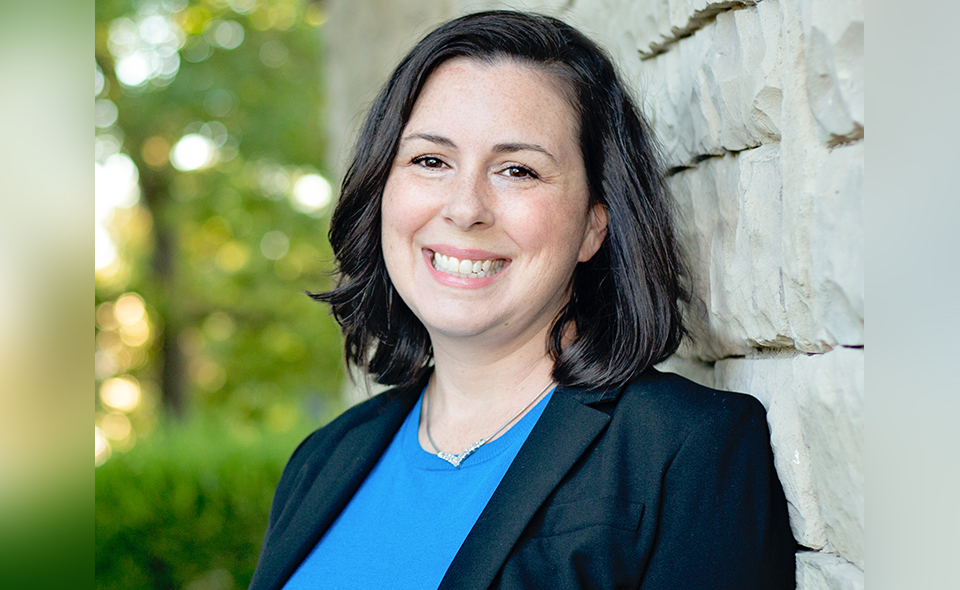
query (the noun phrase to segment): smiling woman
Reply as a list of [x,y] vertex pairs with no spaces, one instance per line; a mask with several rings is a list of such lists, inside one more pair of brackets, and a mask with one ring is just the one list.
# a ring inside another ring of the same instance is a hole
[[575,30],[552,17],[492,11],[455,19],[426,36],[397,67],[368,115],[329,233],[341,272],[337,289],[315,296],[329,303],[345,334],[347,360],[396,388],[357,406],[306,440],[292,457],[278,486],[253,588],[465,588],[592,587],[781,589],[793,587],[793,542],[782,491],[774,471],[763,407],[749,396],[711,390],[651,368],[674,352],[684,334],[680,312],[682,267],[672,229],[670,204],[647,126],[603,51]]

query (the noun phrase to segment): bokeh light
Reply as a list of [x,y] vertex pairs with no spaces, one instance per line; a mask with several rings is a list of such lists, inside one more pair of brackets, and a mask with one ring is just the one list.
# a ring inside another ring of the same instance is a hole
[[107,351],[97,351],[95,354],[95,377],[98,379],[106,379],[117,374],[119,367],[119,363],[117,357],[114,353]]
[[129,208],[136,204],[140,195],[138,182],[139,172],[131,158],[125,154],[117,153],[108,157],[103,164],[95,161],[95,212],[99,220],[103,218],[115,207]]
[[213,54],[213,48],[201,37],[191,37],[186,43],[182,51],[182,55],[188,62],[197,63],[203,62]]
[[296,169],[292,167],[285,167],[269,161],[260,161],[259,166],[258,180],[260,188],[264,196],[271,199],[280,199],[290,190],[292,183],[292,175]]
[[207,337],[214,341],[224,341],[231,337],[234,333],[236,328],[234,320],[226,312],[218,311],[209,315],[203,324],[203,330]]
[[200,356],[191,360],[188,369],[190,380],[204,390],[212,392],[220,390],[226,382],[226,372],[222,366],[205,356]]
[[[217,189],[215,213],[206,218],[222,220],[223,230],[211,233],[202,223],[203,233],[183,240],[188,252],[207,262],[198,265],[211,281],[244,281],[247,274],[273,270],[282,279],[291,280],[315,269],[320,253],[298,239],[303,221],[290,222],[292,211],[319,218],[326,214],[333,194],[329,183],[306,161],[257,149],[264,141],[248,121],[247,110],[271,85],[252,78],[237,81],[209,75],[210,65],[192,65],[213,56],[218,60],[239,59],[254,70],[283,68],[280,78],[290,81],[301,75],[303,40],[270,32],[292,30],[307,11],[295,1],[261,2],[254,0],[135,0],[119,18],[110,17],[100,22],[95,72],[96,256],[97,295],[95,368],[100,406],[96,425],[102,441],[97,454],[102,458],[122,451],[134,428],[125,414],[136,411],[134,422],[139,426],[151,403],[167,403],[160,393],[156,399],[135,379],[153,368],[154,344],[171,328],[162,306],[153,318],[139,292],[155,294],[144,286],[139,265],[157,248],[151,225],[163,223],[156,216],[154,190],[166,190],[180,205],[205,194],[206,186],[221,173],[243,181]],[[245,337],[229,296],[219,303],[224,308],[193,320],[206,345],[194,355],[185,350],[185,377],[202,390],[217,391],[228,381],[223,354],[233,336]],[[157,125],[141,135],[140,113],[128,106],[142,100],[152,104],[175,80],[174,93],[189,89],[194,106],[177,114],[177,124]],[[275,352],[286,360],[301,358],[304,347],[295,334],[267,338]],[[257,211],[245,190],[274,201],[266,206],[282,213]],[[240,138],[250,142],[258,159],[240,156]],[[214,174],[182,174],[218,166]],[[260,254],[274,263],[264,267]],[[229,51],[238,58],[219,56]],[[181,57],[185,68],[181,84]],[[141,177],[145,196],[141,202]]]
[[142,321],[146,313],[143,299],[137,293],[126,293],[118,298],[113,307],[113,312],[119,323],[125,326],[132,326],[137,324]]
[[223,49],[230,50],[237,48],[243,42],[245,35],[244,30],[241,24],[235,21],[230,20],[224,21],[214,20],[209,22],[204,33],[204,39],[211,45],[219,47]]
[[182,137],[172,149],[170,155],[170,162],[177,169],[183,171],[193,171],[207,168],[217,160],[217,148],[211,139],[198,133],[190,133]]
[[112,330],[119,327],[113,310],[115,305],[111,302],[105,302],[96,307],[96,313],[95,311],[96,326],[102,330]]
[[94,233],[95,241],[95,270],[99,271],[110,267],[116,263],[118,259],[118,253],[112,239],[103,227],[97,226]]
[[205,97],[203,103],[205,110],[212,115],[216,117],[225,117],[233,113],[237,107],[238,103],[238,99],[234,93],[228,90],[217,88],[208,92]]
[[235,240],[231,240],[224,244],[217,252],[215,259],[217,266],[226,272],[231,273],[236,272],[244,268],[248,262],[250,257],[250,249],[245,243]]
[[211,121],[201,125],[199,129],[199,134],[204,137],[208,138],[213,144],[215,148],[219,148],[225,145],[229,141],[230,137],[227,129],[225,125],[218,121]]
[[310,214],[321,214],[326,207],[331,202],[332,192],[331,184],[319,174],[311,173],[302,176],[295,182],[293,190],[293,204],[299,211]]
[[287,61],[289,57],[289,52],[286,46],[278,40],[268,40],[260,47],[259,56],[264,65],[271,68],[278,68],[284,65]]
[[288,237],[283,232],[274,230],[265,234],[261,240],[260,245],[261,251],[265,257],[271,260],[277,260],[284,257],[289,250],[290,242]]
[[115,74],[121,84],[129,88],[139,88],[154,80],[161,84],[169,83],[177,73],[180,66],[179,49],[183,46],[185,39],[184,33],[174,19],[168,15],[161,13],[161,5],[157,4],[152,7],[145,6],[145,12],[153,12],[153,14],[140,14],[134,19],[125,17],[116,19],[110,24],[108,46],[115,59]]
[[120,153],[123,142],[122,133],[117,127],[113,127],[98,131],[95,136],[95,161],[103,163],[111,156]]
[[109,458],[111,453],[111,449],[110,444],[105,434],[100,428],[95,426],[95,466],[99,466],[106,462]]
[[105,415],[101,422],[101,432],[108,438],[117,441],[126,441],[131,435],[133,431],[132,425],[129,419],[125,414],[117,412],[112,412]]
[[110,127],[116,123],[118,116],[118,108],[113,102],[107,99],[95,100],[95,111],[94,118],[95,126],[99,128],[106,128]]
[[229,0],[230,8],[239,14],[249,14],[257,6],[258,0]]
[[123,325],[120,332],[121,339],[124,344],[134,347],[140,347],[147,343],[150,337],[150,330],[145,318],[132,325]]
[[103,404],[118,411],[127,413],[133,411],[140,404],[141,398],[141,391],[139,383],[133,377],[127,376],[121,377],[114,377],[103,382],[100,389],[100,397]]
[[141,155],[145,163],[155,168],[159,168],[169,161],[170,144],[163,138],[159,136],[151,136],[144,141],[141,147]]
[[100,95],[106,88],[106,79],[99,65],[95,63],[95,97]]
[[135,293],[125,293],[117,299],[113,306],[113,314],[122,325],[127,326],[131,326],[140,322],[146,313],[146,308],[144,307],[143,298]]
[[115,153],[105,158],[103,163],[95,162],[95,269],[99,271],[107,268],[116,263],[118,255],[116,247],[107,229],[110,220],[115,208],[130,208],[138,202],[140,194],[138,182],[139,172],[135,164],[125,153]]

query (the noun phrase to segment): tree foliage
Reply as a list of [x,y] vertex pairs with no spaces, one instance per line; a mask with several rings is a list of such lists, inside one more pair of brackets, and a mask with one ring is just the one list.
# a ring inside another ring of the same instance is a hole
[[[322,176],[321,87],[318,38],[324,18],[317,4],[293,0],[98,0],[96,7],[96,57],[98,72],[97,157],[106,170],[117,152],[130,158],[139,177],[139,200],[134,206],[113,208],[106,225],[118,253],[114,261],[97,271],[97,384],[119,375],[133,376],[140,385],[144,403],[127,417],[149,430],[151,402],[181,416],[190,411],[223,411],[240,420],[282,431],[294,427],[304,414],[318,419],[338,393],[342,376],[339,333],[326,312],[302,294],[330,286],[331,254],[325,238],[328,220]],[[143,304],[147,336],[116,320],[118,298],[125,293],[138,295]],[[97,402],[100,419],[113,410],[100,396]]]
[[339,393],[343,376],[339,330],[327,312],[303,293],[329,288],[332,256],[326,238],[331,192],[324,178],[319,35],[324,18],[318,4],[301,0],[96,0],[96,180],[98,233],[96,281],[97,587],[109,588],[226,588],[246,585],[254,568],[273,490],[283,464],[300,438],[340,410]]
[[280,436],[246,439],[231,426],[208,419],[161,429],[133,451],[118,456],[96,470],[96,587],[103,589],[215,589],[246,588],[252,576],[266,525],[272,493],[280,475],[283,462],[302,433],[294,432]]

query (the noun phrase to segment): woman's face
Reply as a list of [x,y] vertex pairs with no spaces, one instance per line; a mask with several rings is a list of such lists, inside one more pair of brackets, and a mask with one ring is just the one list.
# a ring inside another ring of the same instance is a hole
[[441,65],[427,80],[401,136],[398,152],[385,187],[382,206],[382,244],[387,270],[400,296],[427,328],[435,345],[442,339],[480,338],[487,344],[508,344],[545,332],[569,297],[569,284],[577,262],[589,260],[599,248],[606,231],[606,213],[600,206],[590,207],[584,165],[577,138],[579,120],[548,74],[511,60],[487,64],[458,57]]

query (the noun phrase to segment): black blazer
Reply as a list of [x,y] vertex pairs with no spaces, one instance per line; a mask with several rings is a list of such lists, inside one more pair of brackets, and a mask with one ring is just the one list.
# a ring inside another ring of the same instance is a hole
[[[441,583],[440,589],[530,588],[751,589],[794,589],[794,541],[789,527],[785,499],[774,469],[764,408],[751,396],[708,389],[678,376],[649,370],[639,380],[620,390],[588,391],[559,387],[456,556]],[[275,495],[259,563],[250,586],[252,590],[280,589],[354,494],[414,405],[424,384],[386,392],[354,407],[303,441],[286,466]]]

